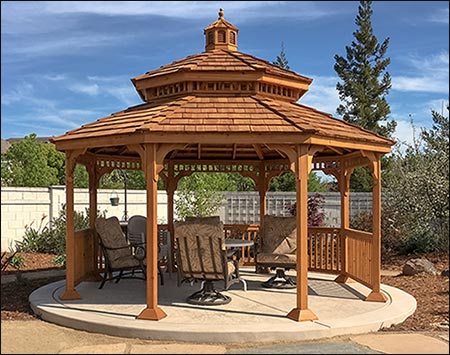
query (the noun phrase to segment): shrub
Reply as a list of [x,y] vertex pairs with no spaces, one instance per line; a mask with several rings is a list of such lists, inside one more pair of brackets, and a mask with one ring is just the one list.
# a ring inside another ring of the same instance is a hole
[[[324,212],[325,198],[321,193],[316,193],[313,195],[308,197],[308,226],[325,226],[325,214]],[[296,216],[296,202],[288,208],[289,212],[292,216]]]
[[[32,227],[32,222],[28,227],[27,225],[23,240],[16,243],[16,249],[23,252],[29,252],[48,253],[60,255],[64,255],[66,247],[66,212],[64,207],[60,212],[58,216],[51,221],[51,229],[48,225],[44,225],[44,221],[47,216],[43,215],[38,228],[36,229]],[[75,211],[74,218],[75,226],[75,230],[81,230],[89,227],[89,210],[87,207],[84,213]],[[100,214],[104,216],[106,211]]]

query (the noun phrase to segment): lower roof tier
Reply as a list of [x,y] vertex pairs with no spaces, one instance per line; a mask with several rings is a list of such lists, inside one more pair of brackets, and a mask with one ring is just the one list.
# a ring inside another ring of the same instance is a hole
[[52,139],[56,144],[65,142],[64,149],[70,149],[69,142],[76,140],[90,141],[100,137],[108,137],[144,135],[173,134],[185,134],[190,137],[185,143],[196,143],[195,137],[208,134],[226,134],[232,139],[232,134],[275,134],[279,137],[284,134],[291,136],[296,134],[324,139],[337,139],[341,141],[352,143],[366,143],[389,148],[395,143],[391,140],[304,105],[277,100],[257,95],[244,97],[231,96],[227,97],[208,96],[185,96],[177,98],[155,100],[147,103],[129,108],[80,127]]

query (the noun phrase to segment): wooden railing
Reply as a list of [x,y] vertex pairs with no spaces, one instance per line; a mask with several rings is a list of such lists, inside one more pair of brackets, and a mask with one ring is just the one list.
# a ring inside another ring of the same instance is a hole
[[84,280],[87,276],[92,274],[94,271],[94,245],[93,230],[89,229],[83,229],[85,230],[76,231],[74,236],[75,242],[75,284],[76,284]]
[[342,267],[342,251],[340,233],[340,229],[319,227],[308,227],[308,267],[309,271],[332,273],[340,274]]
[[372,233],[351,229],[345,229],[344,234],[346,239],[347,251],[347,273],[349,277],[371,288],[374,281],[372,278],[373,246],[373,238]]

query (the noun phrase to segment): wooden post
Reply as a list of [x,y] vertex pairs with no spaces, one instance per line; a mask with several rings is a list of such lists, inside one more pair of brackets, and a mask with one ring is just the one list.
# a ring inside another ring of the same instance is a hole
[[99,273],[99,242],[97,234],[95,231],[95,224],[97,217],[98,204],[97,197],[97,192],[99,179],[99,175],[96,166],[96,161],[94,157],[93,160],[86,166],[88,171],[89,177],[89,225],[92,232],[93,266],[91,269],[92,271],[92,279],[97,280],[101,280],[101,277]]
[[380,273],[381,265],[381,163],[379,154],[375,154],[375,159],[372,160],[372,173],[373,179],[372,202],[372,261],[371,265],[372,283],[372,292],[367,296],[366,301],[387,302],[387,298],[380,290],[381,277]]
[[167,206],[168,210],[167,209],[168,215],[168,228],[170,236],[170,247],[171,259],[172,265],[169,265],[172,271],[176,271],[175,266],[173,262],[175,259],[175,246],[174,223],[174,195],[177,185],[177,181],[174,176],[174,168],[173,164],[169,161],[168,170],[168,174],[167,178],[166,187],[168,202]]
[[351,281],[348,276],[348,241],[346,235],[345,230],[349,228],[349,211],[350,179],[353,169],[346,169],[343,167],[343,163],[341,160],[341,172],[340,172],[338,184],[340,192],[341,204],[341,227],[340,231],[341,239],[341,273],[335,280],[336,282],[343,283]]
[[259,234],[260,232],[261,234],[264,223],[264,217],[266,213],[267,205],[267,194],[268,184],[266,181],[265,165],[262,161],[259,167],[259,175],[257,183],[258,193],[259,191],[260,211],[260,225]]
[[76,163],[76,151],[67,151],[66,154],[66,228],[66,288],[64,293],[60,297],[61,300],[74,300],[81,299],[80,295],[75,289],[75,247],[74,214],[74,171]]
[[287,317],[295,321],[304,321],[315,320],[319,318],[308,308],[308,253],[307,249],[308,227],[308,176],[311,166],[311,158],[308,152],[308,146],[300,144],[297,148],[297,157],[295,162],[296,182],[296,195],[297,213],[296,217],[297,225],[297,249],[296,254],[297,264],[296,269],[297,279],[296,283],[297,295],[297,306],[288,313]]
[[[258,178],[255,182],[259,193],[260,211],[260,217],[259,232],[258,230],[259,235],[259,239],[262,240],[263,231],[264,225],[264,219],[266,214],[267,206],[267,195],[268,185],[269,185],[267,181],[264,162],[261,162],[259,166],[259,174]],[[258,267],[256,262],[255,265],[255,273],[270,273],[270,269],[265,267]],[[257,258],[257,253],[255,253],[255,257]]]
[[146,228],[147,232],[146,241],[147,249],[146,288],[146,299],[147,305],[145,309],[138,315],[137,319],[154,320],[159,320],[167,316],[165,312],[158,307],[158,241],[157,218],[157,187],[158,173],[156,163],[156,148],[155,144],[146,144],[144,147],[144,159],[143,163],[146,180],[147,198],[146,197],[147,209],[147,223]]

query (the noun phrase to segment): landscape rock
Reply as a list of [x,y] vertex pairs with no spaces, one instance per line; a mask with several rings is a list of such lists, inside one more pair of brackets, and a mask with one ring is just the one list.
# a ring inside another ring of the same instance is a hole
[[444,270],[441,272],[441,276],[449,277],[449,269],[445,269],[447,270]]
[[403,275],[408,276],[417,275],[415,274],[423,273],[427,273],[433,275],[438,275],[438,273],[434,266],[434,264],[428,260],[424,258],[421,258],[417,259],[411,259],[406,262],[406,263],[403,267]]

